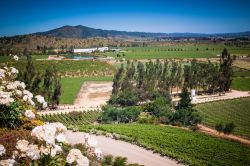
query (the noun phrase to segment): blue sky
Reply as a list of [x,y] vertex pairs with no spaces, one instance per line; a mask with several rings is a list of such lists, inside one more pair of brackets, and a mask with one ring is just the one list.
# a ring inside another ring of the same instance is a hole
[[159,32],[164,32],[168,33],[175,32],[217,33],[246,31],[250,31],[250,0],[125,0],[121,1],[115,0],[33,0],[0,0],[0,36],[6,36],[31,33],[40,31],[44,31],[66,25],[83,25],[95,28],[132,31]]

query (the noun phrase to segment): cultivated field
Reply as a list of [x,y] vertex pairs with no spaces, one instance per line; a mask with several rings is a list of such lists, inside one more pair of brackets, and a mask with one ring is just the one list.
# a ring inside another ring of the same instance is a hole
[[[67,77],[89,77],[108,76],[112,76],[114,73],[115,69],[113,66],[103,62],[95,61],[86,61],[62,60],[57,61],[55,60],[34,60],[34,65],[38,71],[43,71],[50,66],[55,65],[62,76]],[[22,60],[20,60],[16,65],[15,63],[16,68],[20,70],[22,70],[22,68],[26,66],[26,61]]]
[[98,111],[88,111],[84,112],[74,112],[68,113],[62,114],[64,113],[52,115],[46,114],[48,115],[42,115],[41,114],[40,119],[47,122],[60,122],[64,124],[66,126],[75,126],[91,124],[95,122],[98,118],[100,116],[100,112]]
[[[165,127],[157,125],[128,124],[118,124],[116,125],[101,125],[95,126],[96,129],[105,131],[111,133],[116,133],[125,136],[121,138],[133,143],[135,143],[150,149],[154,150],[154,151],[191,165],[250,165],[250,148],[242,144],[221,139],[205,135],[200,133],[178,128],[165,126]],[[85,130],[87,129],[84,126],[80,129]]]
[[103,54],[106,55],[116,57],[118,53],[119,54],[121,58],[134,59],[153,59],[157,58],[161,59],[170,58],[210,58],[219,57],[217,56],[221,54],[221,51],[225,48],[227,48],[231,54],[238,55],[246,55],[250,54],[250,49],[249,47],[243,48],[221,45],[216,45],[212,44],[202,45],[196,44],[198,45],[179,45],[169,46],[147,47],[121,47],[121,49],[125,52],[116,53],[118,52],[107,52]]
[[233,122],[236,126],[236,127],[233,132],[235,134],[243,136],[250,138],[250,123],[249,119],[250,115],[250,97],[246,97],[248,98],[243,98],[230,100],[211,102],[209,103],[199,104],[195,107],[203,118],[202,123],[210,127],[214,128],[216,124],[223,123],[228,123]]

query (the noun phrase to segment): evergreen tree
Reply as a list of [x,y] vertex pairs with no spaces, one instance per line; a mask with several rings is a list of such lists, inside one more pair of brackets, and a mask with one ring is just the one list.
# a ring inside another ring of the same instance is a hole
[[35,75],[36,75],[36,71],[33,63],[32,58],[30,55],[27,55],[27,62],[26,67],[24,71],[20,71],[20,72],[18,76],[18,78],[26,84],[26,89],[31,90],[31,89]]
[[139,62],[138,61],[137,70],[138,74],[137,79],[137,88],[140,89],[142,88],[145,75],[144,67],[143,63]]
[[233,58],[230,55],[226,48],[225,48],[222,53],[220,59],[220,83],[219,81],[220,86],[220,90],[221,92],[226,91],[228,91],[230,88],[232,80],[233,70],[232,66],[233,62]]
[[61,94],[61,90],[60,75],[59,75],[56,67],[54,66],[52,66],[47,69],[46,70],[44,75],[44,79],[43,90],[44,96],[49,104],[53,106],[52,107],[59,104],[59,99]]
[[121,82],[124,70],[124,67],[122,63],[121,66],[118,71],[115,75],[113,81],[113,83],[112,88],[113,86],[112,93],[113,95],[117,95],[119,92],[121,86]]
[[185,109],[190,108],[192,107],[190,95],[188,91],[188,89],[186,85],[184,85],[182,89],[182,93],[180,95],[180,100],[178,104],[177,109]]

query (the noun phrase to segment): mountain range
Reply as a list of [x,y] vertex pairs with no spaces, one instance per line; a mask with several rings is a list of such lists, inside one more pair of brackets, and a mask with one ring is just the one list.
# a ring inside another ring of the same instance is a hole
[[84,26],[80,25],[76,26],[71,26],[67,25],[62,27],[43,32],[40,32],[34,33],[31,35],[42,36],[47,36],[65,38],[77,38],[82,39],[86,38],[99,37],[108,38],[106,37],[113,38],[177,38],[193,38],[214,37],[229,37],[227,38],[234,37],[250,37],[250,31],[243,32],[229,33],[218,33],[214,34],[196,33],[162,33],[142,32],[130,32],[126,31],[108,30],[97,29]]

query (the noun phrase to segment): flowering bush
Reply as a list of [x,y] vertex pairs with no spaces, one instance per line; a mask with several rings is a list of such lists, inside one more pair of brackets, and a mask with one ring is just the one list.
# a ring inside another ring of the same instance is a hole
[[[24,121],[35,119],[36,115],[35,114],[35,102],[43,108],[47,108],[47,104],[42,96],[39,95],[34,97],[37,100],[33,100],[33,94],[24,88],[26,88],[26,84],[17,80],[16,79],[18,72],[19,71],[15,68],[8,65],[10,64],[7,64],[0,68],[0,123],[0,127],[2,127],[13,128],[18,127],[24,123]],[[18,60],[18,56],[14,56],[14,60]]]
[[[36,104],[40,108],[47,108],[47,103],[42,96],[38,95],[34,97],[32,93],[25,89],[26,85],[22,82],[16,80],[16,74],[18,74],[18,70],[13,67],[6,65],[2,68],[0,68],[0,165],[7,165],[5,166],[18,165],[67,165],[71,164],[81,166],[88,166],[93,159],[99,166],[101,162],[96,159],[101,159],[102,153],[100,149],[94,149],[98,142],[92,138],[86,138],[86,148],[79,147],[83,150],[73,148],[70,151],[65,134],[67,128],[61,123],[44,123],[41,121],[36,119],[36,113],[35,108]],[[16,56],[13,59],[18,60]],[[11,128],[17,128],[14,130]]]

